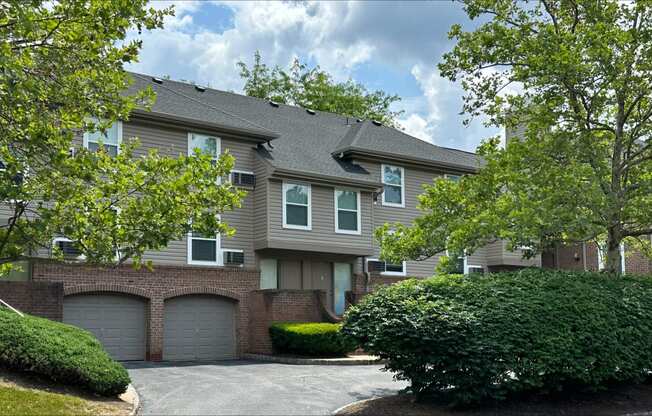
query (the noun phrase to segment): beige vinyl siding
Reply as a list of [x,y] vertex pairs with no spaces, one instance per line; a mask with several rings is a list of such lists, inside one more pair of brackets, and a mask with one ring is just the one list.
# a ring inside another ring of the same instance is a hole
[[268,236],[268,230],[269,226],[268,219],[268,189],[269,185],[268,178],[268,171],[267,164],[261,160],[256,160],[253,170],[256,176],[256,186],[252,193],[254,204],[253,216],[254,230],[254,239],[258,241],[265,240]]
[[487,246],[487,264],[491,266],[505,265],[514,266],[533,267],[531,266],[540,267],[541,265],[541,257],[539,253],[534,257],[530,259],[523,258],[521,250],[511,251],[509,250],[507,241],[503,240],[499,240],[492,243]]
[[[268,193],[269,239],[285,240],[308,245],[327,245],[336,249],[340,246],[360,248],[364,250],[370,248],[372,243],[372,236],[371,215],[372,197],[370,192],[360,192],[361,226],[361,235],[335,233],[335,222],[334,187],[311,184],[311,198],[312,230],[303,230],[283,228],[283,208],[282,181],[274,178],[268,182],[269,189]],[[300,181],[288,180],[287,183],[305,183]],[[346,254],[344,249],[341,254]]]
[[504,241],[500,240],[489,244],[486,247],[487,261],[488,265],[501,265],[503,261]]
[[483,267],[486,272],[487,264],[487,252],[488,250],[486,246],[478,249],[467,257],[467,266],[479,266]]
[[[188,154],[188,134],[191,130],[150,124],[136,120],[132,122],[123,123],[123,142],[137,136],[141,145],[135,154],[145,154],[152,149],[156,149],[161,155],[175,157]],[[242,207],[222,215],[223,220],[236,229],[236,234],[230,238],[222,238],[221,245],[223,249],[235,249],[244,250],[245,260],[245,267],[255,267],[253,247],[254,229],[253,215],[254,211],[254,196],[251,189],[248,193],[243,200]],[[210,133],[221,139],[221,152],[228,150],[235,158],[235,170],[254,171],[254,143],[215,133]],[[169,265],[187,265],[187,238],[181,240],[173,241],[164,249],[157,251],[149,251],[145,253],[144,260],[151,260],[154,264]]]
[[[417,204],[417,196],[423,193],[423,185],[432,183],[437,174],[430,172],[415,169],[398,164],[386,163],[395,166],[400,166],[404,168],[405,202],[404,200],[405,207],[394,207],[382,205],[382,196],[379,196],[378,201],[374,206],[373,211],[373,228],[375,229],[385,223],[390,223],[399,222],[408,225],[418,216],[423,213],[416,208]],[[432,276],[440,256],[435,256],[431,258],[423,261],[407,261],[407,276],[424,277]],[[380,183],[381,180],[381,163],[362,161],[357,162],[370,172],[372,178]],[[374,239],[374,256],[378,256],[379,252],[379,248]]]

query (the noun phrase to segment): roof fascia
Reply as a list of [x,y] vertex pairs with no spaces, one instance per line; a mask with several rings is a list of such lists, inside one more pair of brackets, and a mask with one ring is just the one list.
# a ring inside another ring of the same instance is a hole
[[315,183],[330,185],[338,185],[349,186],[367,190],[376,191],[374,190],[382,189],[383,185],[379,182],[356,181],[351,179],[326,175],[313,174],[305,172],[275,168],[271,173],[271,177],[282,179],[287,178],[291,179],[306,180]]
[[469,166],[443,162],[438,162],[426,159],[417,158],[393,153],[389,153],[349,147],[345,149],[339,149],[333,152],[333,156],[338,157],[339,155],[346,156],[357,156],[363,159],[374,161],[390,161],[399,162],[411,165],[428,168],[432,170],[443,170],[448,172],[453,171],[463,173],[477,173],[479,167],[474,168]]

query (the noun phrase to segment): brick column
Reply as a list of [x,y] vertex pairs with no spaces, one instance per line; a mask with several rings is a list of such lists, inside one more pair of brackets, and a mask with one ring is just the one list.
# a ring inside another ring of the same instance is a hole
[[161,297],[153,297],[149,303],[149,324],[147,337],[148,351],[148,355],[147,359],[151,361],[162,361],[163,341],[163,334],[164,302]]

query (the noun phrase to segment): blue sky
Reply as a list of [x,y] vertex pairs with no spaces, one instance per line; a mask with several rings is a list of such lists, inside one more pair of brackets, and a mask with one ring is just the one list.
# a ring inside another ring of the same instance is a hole
[[238,61],[251,62],[255,51],[260,51],[266,64],[286,66],[296,57],[312,64],[317,64],[340,80],[351,78],[372,89],[382,89],[403,98],[395,107],[406,111],[400,120],[406,132],[438,145],[473,151],[482,139],[501,133],[497,129],[484,127],[479,119],[464,127],[460,113],[463,92],[460,87],[440,77],[436,65],[442,54],[454,46],[447,36],[450,25],[457,23],[472,27],[460,6],[448,0],[431,2],[346,1],[328,2],[213,2],[209,1],[153,2],[154,7],[175,6],[176,15],[166,20],[165,29],[131,36],[144,40],[139,63],[131,65],[128,69],[159,76],[168,75],[175,79],[190,80],[216,88],[240,92],[243,84],[236,67]]

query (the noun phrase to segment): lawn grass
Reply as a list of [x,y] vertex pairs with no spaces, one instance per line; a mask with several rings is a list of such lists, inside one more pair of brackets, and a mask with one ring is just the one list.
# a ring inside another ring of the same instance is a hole
[[11,415],[32,416],[51,415],[55,416],[66,415],[84,416],[101,414],[104,415],[124,415],[129,413],[124,406],[116,406],[115,404],[90,401],[82,398],[65,394],[49,392],[31,389],[27,389],[9,384],[0,384],[0,415]]

